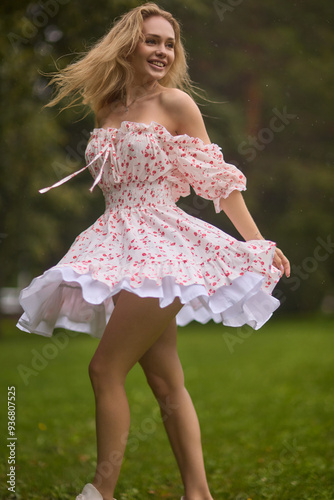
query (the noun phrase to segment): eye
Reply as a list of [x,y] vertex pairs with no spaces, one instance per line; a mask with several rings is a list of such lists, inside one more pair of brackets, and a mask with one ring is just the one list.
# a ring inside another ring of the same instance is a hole
[[153,43],[154,45],[155,41],[154,39],[148,39],[147,38],[146,43]]
[[171,42],[167,44],[167,47],[171,49],[174,49],[174,44],[175,43]]

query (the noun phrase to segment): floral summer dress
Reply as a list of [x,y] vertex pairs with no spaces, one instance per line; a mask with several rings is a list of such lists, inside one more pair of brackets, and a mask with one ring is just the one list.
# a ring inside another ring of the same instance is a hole
[[178,296],[184,305],[176,316],[177,324],[183,326],[194,320],[205,324],[211,319],[217,323],[237,327],[247,324],[257,330],[268,320],[280,302],[270,294],[280,278],[280,272],[272,264],[276,243],[269,241],[257,240],[239,241],[216,227],[184,212],[175,203],[180,197],[190,195],[190,184],[199,196],[213,201],[216,212],[220,211],[219,200],[226,197],[234,190],[245,190],[246,180],[242,172],[232,165],[225,162],[220,147],[186,135],[173,136],[161,125],[153,121],[149,124],[124,121],[119,128],[94,129],[86,150],[87,166],[39,192],[44,192],[61,184],[88,168],[95,180],[91,190],[97,185],[102,189],[107,209],[92,225],[78,236],[64,257],[42,275],[33,279],[30,285],[21,291],[20,302],[24,312],[16,325],[22,330],[51,337],[56,326],[101,337],[114,307],[113,296],[124,289],[143,297],[158,297],[160,307],[166,307]]

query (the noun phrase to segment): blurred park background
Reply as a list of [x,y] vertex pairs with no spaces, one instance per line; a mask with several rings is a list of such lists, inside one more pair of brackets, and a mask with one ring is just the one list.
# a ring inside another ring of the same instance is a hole
[[[226,161],[236,164],[248,178],[248,189],[243,196],[263,235],[276,242],[292,262],[291,278],[283,278],[273,293],[282,302],[273,319],[255,335],[248,329],[226,329],[211,323],[180,328],[180,351],[190,391],[199,410],[209,477],[216,500],[272,499],[277,500],[334,500],[333,439],[332,426],[334,411],[333,381],[334,271],[334,179],[333,175],[334,89],[334,3],[327,0],[282,1],[208,0],[162,0],[156,3],[168,10],[181,22],[191,78],[215,104],[198,100],[212,142],[222,147]],[[143,2],[135,0],[106,0],[102,3],[85,0],[41,0],[34,2],[2,0],[0,8],[1,97],[0,226],[1,353],[0,372],[5,387],[15,384],[18,391],[18,414],[21,436],[17,496],[9,497],[3,481],[0,487],[0,498],[39,500],[74,498],[86,475],[93,471],[95,455],[93,398],[86,370],[97,341],[81,334],[72,340],[69,332],[58,332],[53,340],[23,334],[15,329],[18,291],[61,259],[79,232],[88,227],[104,211],[104,201],[99,189],[90,194],[91,177],[87,172],[43,196],[37,191],[85,165],[84,152],[95,118],[80,107],[59,113],[59,109],[41,109],[51,97],[52,89],[46,87],[48,79],[41,74],[55,71],[55,61],[62,68],[104,35],[118,15]],[[180,483],[163,431],[157,424],[154,402],[137,367],[127,384],[134,418],[133,445],[150,417],[152,426],[137,439],[138,454],[129,449],[117,499],[181,498]],[[240,238],[224,213],[215,214],[212,203],[193,194],[177,203],[183,209]],[[6,467],[0,470],[1,481],[6,477]],[[1,429],[7,425],[1,416]],[[159,458],[152,466],[152,455]],[[150,457],[147,463],[138,457]]]
[[[179,1],[169,0],[158,4],[172,12],[182,25],[184,43],[189,56],[190,76],[216,105],[198,99],[211,140],[222,147],[226,161],[236,164],[246,175],[248,182],[245,199],[264,236],[276,242],[293,264],[291,279],[282,279],[275,292],[282,305],[277,314],[316,311],[334,313],[334,236],[333,232],[334,184],[333,168],[334,98],[333,33],[334,4],[325,0],[250,2],[240,0],[218,1],[190,0]],[[50,98],[52,89],[46,87],[48,79],[39,73],[55,71],[54,60],[62,68],[88,48],[110,28],[115,18],[140,3],[136,0],[117,0],[95,3],[84,0],[43,0],[31,3],[5,0],[1,4],[1,125],[0,282],[2,287],[23,287],[36,275],[58,262],[79,232],[95,220],[104,211],[104,200],[99,190],[89,193],[90,173],[86,172],[60,188],[43,195],[37,191],[85,165],[84,150],[95,120],[91,114],[82,119],[86,110],[79,107],[59,114],[59,108],[41,110]],[[178,206],[240,238],[224,214],[215,214],[212,203],[193,196],[180,199]]]

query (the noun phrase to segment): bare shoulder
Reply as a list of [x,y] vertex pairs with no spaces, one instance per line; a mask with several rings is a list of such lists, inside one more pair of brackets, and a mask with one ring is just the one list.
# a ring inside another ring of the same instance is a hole
[[196,105],[194,101],[191,96],[187,93],[179,89],[175,88],[169,88],[165,87],[161,93],[161,97],[162,103],[172,111],[178,108],[179,105],[185,106],[189,106]]
[[192,137],[197,137],[201,139],[206,143],[211,143],[207,133],[203,118],[198,106],[190,95],[180,89],[172,88],[166,88],[161,94],[161,103],[167,112],[173,119],[175,123],[175,129],[179,135],[186,134]]

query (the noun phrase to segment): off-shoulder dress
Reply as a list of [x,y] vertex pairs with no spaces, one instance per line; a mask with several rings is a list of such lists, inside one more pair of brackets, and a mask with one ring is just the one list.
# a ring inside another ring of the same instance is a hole
[[198,195],[213,202],[217,214],[220,210],[220,197],[226,198],[233,190],[246,190],[246,179],[242,172],[234,166],[225,162],[220,147],[186,135],[173,136],[161,125],[153,121],[149,124],[124,121],[119,128],[93,129],[86,151],[87,166],[39,192],[56,187],[88,168],[94,179],[92,189],[97,185],[102,189],[106,206],[105,212],[88,228],[78,235],[64,257],[55,265],[33,280],[20,294],[20,302],[24,311],[16,326],[22,330],[51,337],[56,327],[86,333],[100,338],[114,308],[113,296],[123,289],[143,297],[157,297],[161,308],[168,305],[178,296],[183,306],[176,317],[177,324],[183,326],[194,320],[201,323],[214,322],[235,327],[247,325],[257,330],[269,319],[280,302],[271,294],[280,277],[280,272],[272,265],[276,243],[265,240],[239,241],[216,227],[183,211],[176,203],[180,197],[190,195],[190,184]]

